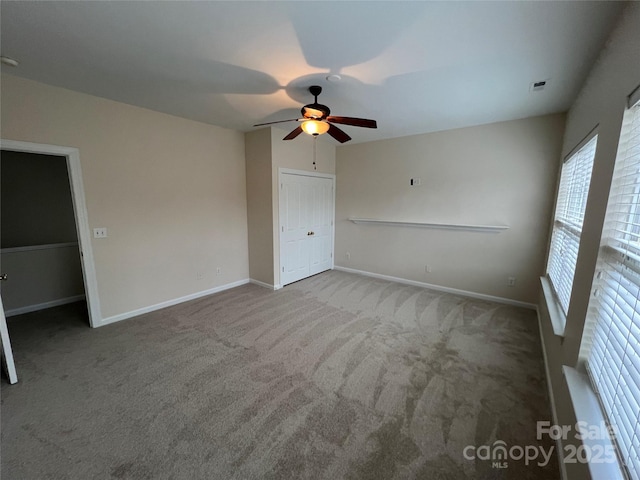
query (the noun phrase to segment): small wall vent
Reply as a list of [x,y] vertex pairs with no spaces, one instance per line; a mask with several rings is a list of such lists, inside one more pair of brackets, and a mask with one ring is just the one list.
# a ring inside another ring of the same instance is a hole
[[530,85],[530,91],[533,92],[542,91],[546,86],[548,82],[548,80],[542,80],[540,81],[532,82]]

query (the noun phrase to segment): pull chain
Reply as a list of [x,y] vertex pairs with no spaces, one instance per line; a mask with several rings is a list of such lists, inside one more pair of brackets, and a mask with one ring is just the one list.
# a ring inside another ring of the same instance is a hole
[[314,136],[313,139],[313,165],[314,171],[317,170],[317,166],[316,162],[317,156],[317,136]]

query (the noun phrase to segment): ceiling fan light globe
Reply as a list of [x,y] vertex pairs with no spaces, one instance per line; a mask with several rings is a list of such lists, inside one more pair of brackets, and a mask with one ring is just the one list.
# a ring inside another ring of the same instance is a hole
[[301,127],[305,133],[315,136],[320,135],[326,133],[329,129],[329,124],[326,122],[315,120],[308,120],[302,123]]

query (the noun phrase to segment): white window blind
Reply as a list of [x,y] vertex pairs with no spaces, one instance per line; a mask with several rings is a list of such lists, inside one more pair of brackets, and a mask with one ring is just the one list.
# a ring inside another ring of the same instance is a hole
[[618,453],[631,479],[640,480],[640,233],[640,106],[636,105],[626,112],[621,133],[605,224],[604,240],[600,250],[593,295],[591,299],[581,354],[586,351],[587,368],[608,420],[615,427]]
[[565,314],[567,313],[572,289],[580,240],[597,141],[597,136],[593,136],[589,141],[567,159],[562,168],[547,269],[547,273],[559,302]]

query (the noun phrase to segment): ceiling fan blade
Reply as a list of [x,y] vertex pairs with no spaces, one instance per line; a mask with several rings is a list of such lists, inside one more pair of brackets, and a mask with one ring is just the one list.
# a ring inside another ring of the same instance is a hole
[[325,119],[329,122],[354,126],[370,128],[377,128],[377,122],[374,120],[358,118],[350,117],[330,116]]
[[292,119],[277,121],[275,121],[263,123],[253,125],[254,127],[263,126],[280,123],[282,123],[294,121],[298,121],[301,119],[294,118],[296,119]]
[[295,138],[303,132],[303,131],[300,125],[297,128],[292,131],[286,136],[282,139],[285,140],[290,140]]
[[344,143],[350,140],[352,138],[343,131],[337,127],[331,124],[329,124],[329,128],[328,133],[335,139],[341,143]]

